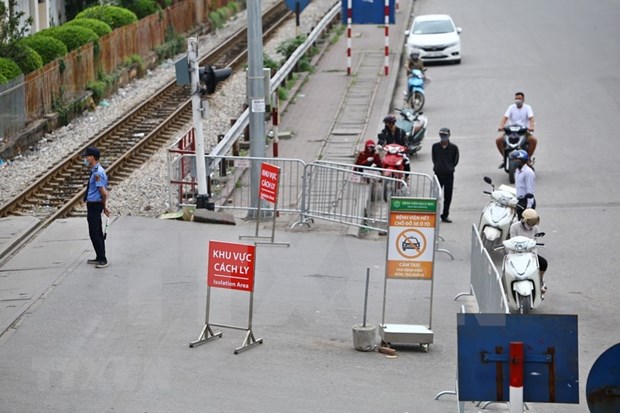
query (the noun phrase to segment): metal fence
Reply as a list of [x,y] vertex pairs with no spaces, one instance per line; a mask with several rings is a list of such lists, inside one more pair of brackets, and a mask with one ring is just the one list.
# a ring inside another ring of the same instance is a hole
[[22,74],[19,77],[8,82],[0,85],[0,146],[3,142],[5,137],[11,136],[24,127],[25,123],[24,109],[25,93]]
[[[252,193],[251,172],[253,164],[259,171],[260,163],[265,162],[280,167],[278,202],[278,212],[296,214],[300,217],[292,226],[307,224],[315,219],[375,230],[388,230],[389,200],[392,195],[440,199],[441,192],[437,178],[424,174],[411,172],[403,174],[402,179],[381,176],[384,170],[376,168],[361,168],[354,165],[320,161],[307,164],[297,159],[275,158],[261,158],[208,155],[206,159],[206,165],[217,165],[218,170],[212,172],[208,180],[208,193],[217,210],[244,210],[249,212],[257,209],[257,193]],[[195,205],[197,190],[195,155],[193,145],[193,136],[190,131],[168,148],[168,159],[170,204],[180,207]]]
[[[28,123],[54,111],[56,102],[66,105],[85,93],[87,82],[97,79],[97,70],[101,69],[104,73],[109,74],[124,63],[125,59],[136,54],[145,58],[159,45],[164,44],[166,32],[171,29],[176,33],[185,33],[198,24],[205,22],[207,13],[201,1],[187,0],[175,4],[158,13],[146,17],[133,24],[121,27],[98,39],[97,54],[92,43],[83,46],[49,63],[38,70],[11,82],[12,86],[0,85],[0,138],[14,135]],[[212,7],[222,7],[226,2],[221,0],[210,3]]]
[[470,280],[470,292],[458,294],[455,298],[465,295],[472,295],[475,297],[480,313],[502,313],[509,314],[509,309],[507,299],[503,285],[501,276],[488,252],[484,247],[481,240],[479,232],[475,224],[473,224],[471,238],[471,257]]

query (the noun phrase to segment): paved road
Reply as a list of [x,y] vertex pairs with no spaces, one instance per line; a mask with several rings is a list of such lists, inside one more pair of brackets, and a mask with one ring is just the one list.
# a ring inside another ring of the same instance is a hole
[[[539,142],[536,159],[538,209],[547,248],[540,253],[551,263],[546,277],[549,291],[539,313],[579,314],[580,405],[535,405],[536,412],[586,412],[585,387],[589,370],[600,353],[620,340],[620,323],[617,316],[620,305],[617,296],[620,287],[618,247],[620,228],[620,165],[616,149],[618,117],[620,106],[620,43],[614,40],[620,38],[620,2],[562,1],[499,1],[417,0],[415,9],[420,13],[448,12],[462,28],[463,60],[460,66],[434,66],[427,70],[433,81],[428,89],[425,113],[429,116],[431,132],[448,125],[461,151],[461,162],[457,171],[452,216],[455,224],[442,226],[442,232],[447,239],[466,243],[470,224],[478,221],[480,212],[487,200],[481,191],[487,187],[481,179],[486,174],[499,183],[508,183],[507,174],[497,169],[500,159],[493,142],[500,118],[516,91],[523,91],[535,112]],[[431,170],[428,147],[420,155],[418,165],[424,173]]]

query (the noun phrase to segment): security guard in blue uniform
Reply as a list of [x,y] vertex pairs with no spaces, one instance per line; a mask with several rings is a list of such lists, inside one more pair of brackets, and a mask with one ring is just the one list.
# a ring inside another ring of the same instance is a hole
[[87,260],[88,264],[93,264],[98,268],[104,268],[108,266],[108,263],[105,251],[105,240],[102,227],[102,213],[109,217],[110,211],[107,205],[108,193],[107,189],[108,183],[108,179],[104,168],[99,164],[100,152],[96,147],[92,146],[87,148],[82,154],[84,165],[90,169],[90,174],[84,200],[87,206],[87,219],[89,230],[89,235],[96,254],[96,258]]

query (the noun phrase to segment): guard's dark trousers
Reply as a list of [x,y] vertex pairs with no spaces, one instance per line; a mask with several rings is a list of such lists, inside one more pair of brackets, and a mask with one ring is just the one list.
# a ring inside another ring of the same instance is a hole
[[105,250],[105,242],[103,232],[101,215],[105,206],[100,202],[87,202],[87,219],[89,231],[89,235],[94,249],[96,253],[96,260],[102,262],[107,262]]

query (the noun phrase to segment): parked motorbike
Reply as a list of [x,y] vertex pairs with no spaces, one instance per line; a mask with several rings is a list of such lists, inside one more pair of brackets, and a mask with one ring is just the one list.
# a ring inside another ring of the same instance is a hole
[[543,298],[541,290],[541,279],[539,269],[538,256],[536,252],[536,248],[545,244],[538,243],[536,238],[542,237],[545,233],[537,233],[534,239],[522,236],[513,237],[503,242],[503,246],[498,249],[504,249],[506,253],[502,264],[503,283],[510,307],[521,314],[526,314],[539,306]]
[[404,130],[407,135],[407,141],[408,153],[410,156],[415,154],[421,149],[423,140],[427,129],[428,120],[426,116],[424,116],[422,112],[415,112],[411,109],[405,108],[401,109],[397,108],[395,110],[400,113],[401,117],[397,119],[396,126]]
[[490,195],[491,199],[484,208],[480,217],[479,230],[483,246],[491,254],[496,248],[501,246],[503,241],[509,237],[509,232],[511,224],[516,222],[517,216],[516,210],[518,202],[515,188],[501,184],[498,189],[494,186],[490,177],[485,176],[484,181],[492,186],[492,191],[483,191],[483,193]]
[[407,83],[408,87],[405,93],[405,100],[414,112],[419,112],[423,108],[425,101],[425,84],[430,83],[430,78],[426,77],[422,71],[418,69],[414,69],[408,72],[408,76]]
[[383,164],[383,171],[382,176],[394,179],[384,180],[383,195],[384,201],[388,202],[393,195],[399,196],[407,193],[407,184],[404,182],[405,178],[404,170],[405,158],[407,155],[407,147],[395,143],[387,144],[382,147],[378,146],[381,150],[385,151],[385,155],[382,160]]
[[504,169],[509,175],[509,179],[510,183],[515,183],[515,171],[518,165],[518,161],[511,159],[510,154],[515,151],[523,149],[523,150],[527,150],[527,143],[526,134],[529,130],[525,127],[516,124],[512,125],[504,126],[504,152],[503,156],[504,160]]

